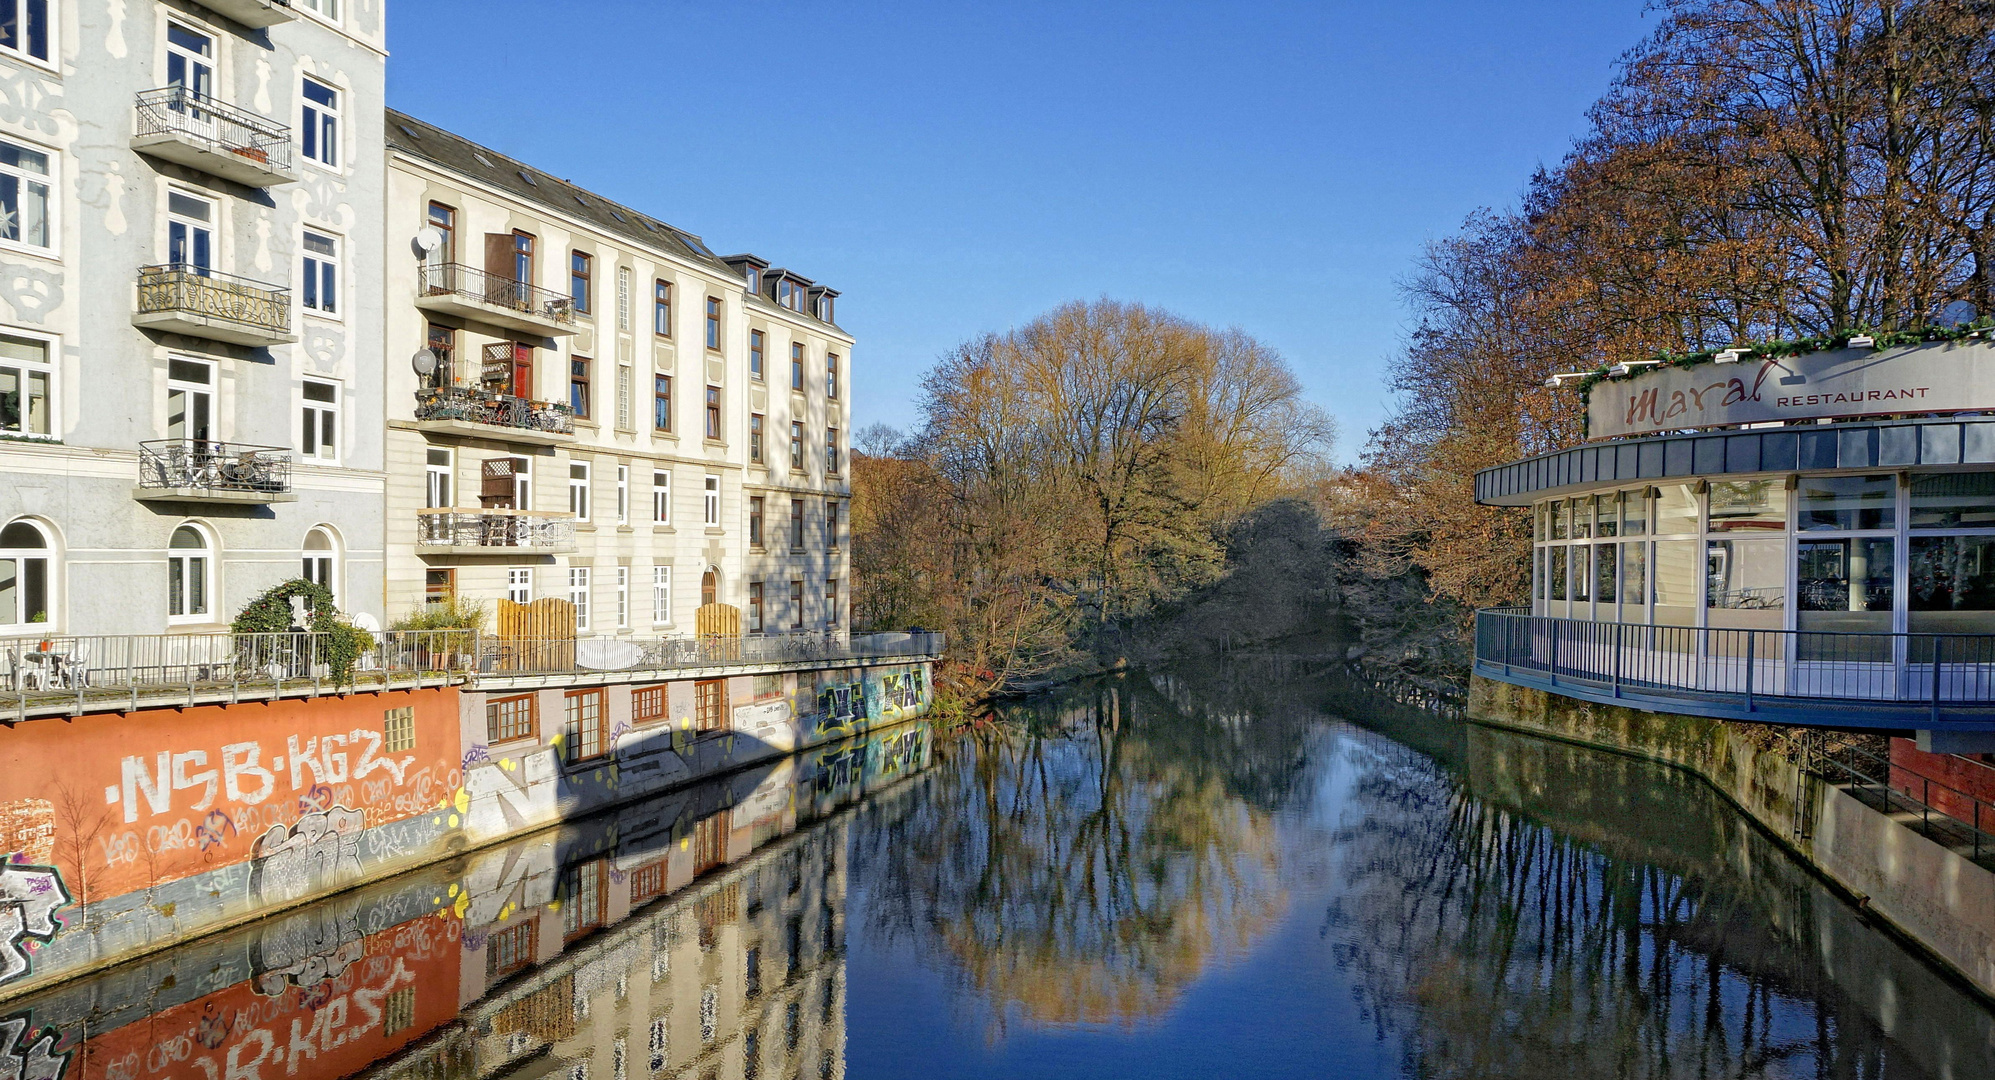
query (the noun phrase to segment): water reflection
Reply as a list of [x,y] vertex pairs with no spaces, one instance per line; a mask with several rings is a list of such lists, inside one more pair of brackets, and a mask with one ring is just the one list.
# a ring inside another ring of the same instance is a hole
[[844,1074],[844,957],[847,804],[873,797],[883,810],[907,796],[895,787],[924,768],[931,748],[928,727],[916,724],[685,790],[380,884],[92,978],[73,982],[0,1010],[0,1077],[241,1080],[349,1076],[569,1078],[835,1076]]

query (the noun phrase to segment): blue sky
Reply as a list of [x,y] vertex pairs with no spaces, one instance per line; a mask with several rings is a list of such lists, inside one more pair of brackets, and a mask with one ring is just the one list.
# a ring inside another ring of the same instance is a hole
[[512,0],[420,0],[391,7],[389,103],[697,233],[719,252],[752,251],[842,290],[840,321],[854,336],[855,425],[914,422],[919,378],[941,352],[981,332],[1014,326],[1067,299],[1104,296],[1159,305],[1202,322],[1243,328],[1285,353],[1311,397],[1343,422],[1337,457],[1350,461],[1388,406],[1382,370],[1409,321],[1393,287],[1427,239],[1446,234],[1475,207],[1512,203],[1535,166],[1556,161],[1583,126],[1584,108],[1608,86],[1614,59],[1646,31],[1641,0],[1416,0],[1298,3],[801,3],[779,0],[529,3]]

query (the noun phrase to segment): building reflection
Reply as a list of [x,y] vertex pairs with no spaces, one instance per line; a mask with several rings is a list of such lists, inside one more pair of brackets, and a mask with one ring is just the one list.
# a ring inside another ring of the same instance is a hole
[[908,725],[564,826],[191,945],[0,1008],[0,1077],[22,1080],[376,1076],[446,1080],[498,1076],[579,1080],[843,1077],[848,806],[863,798],[891,803],[931,759],[927,725]]

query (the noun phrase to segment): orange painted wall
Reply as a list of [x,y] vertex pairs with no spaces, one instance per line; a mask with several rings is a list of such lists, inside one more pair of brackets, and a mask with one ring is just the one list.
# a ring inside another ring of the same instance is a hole
[[[462,782],[458,692],[453,688],[28,721],[0,731],[0,860],[57,867],[73,900],[94,901],[140,890],[250,859],[262,836],[265,850],[288,839],[297,844],[397,821],[446,806]],[[391,751],[387,740],[388,712],[412,709],[414,746]]]

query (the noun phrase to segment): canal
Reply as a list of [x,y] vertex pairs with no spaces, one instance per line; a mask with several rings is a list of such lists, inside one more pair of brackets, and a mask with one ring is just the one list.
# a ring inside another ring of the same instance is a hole
[[1995,1015],[1871,925],[1696,779],[1666,768],[1372,702],[1289,664],[1108,679],[1015,705],[959,734],[905,726],[462,857],[0,1006],[0,1078],[119,1080],[335,1077],[788,1080],[817,1077],[1995,1077]]

